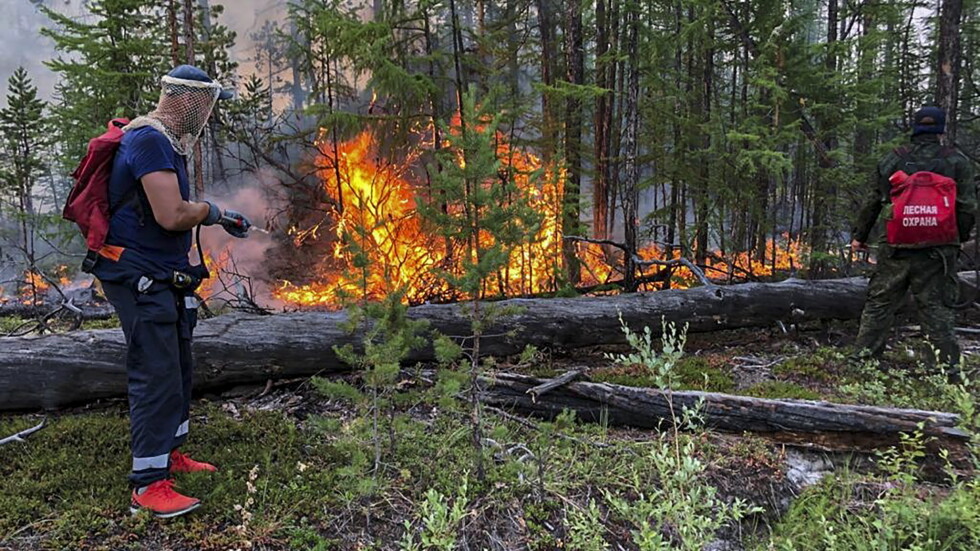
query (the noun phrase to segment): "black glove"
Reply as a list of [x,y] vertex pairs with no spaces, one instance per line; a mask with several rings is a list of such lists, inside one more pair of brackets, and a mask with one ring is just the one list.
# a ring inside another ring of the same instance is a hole
[[207,216],[201,223],[201,225],[206,226],[210,226],[218,223],[221,217],[221,211],[219,207],[214,203],[210,201],[203,201],[209,205],[209,211]]
[[235,211],[229,210],[222,211],[217,205],[209,201],[205,201],[209,206],[209,214],[201,224],[205,226],[219,224],[231,235],[237,238],[246,238],[252,223],[243,215]]
[[235,211],[229,210],[225,210],[220,218],[218,222],[225,230],[229,234],[237,238],[246,238],[251,225],[250,221],[243,215]]

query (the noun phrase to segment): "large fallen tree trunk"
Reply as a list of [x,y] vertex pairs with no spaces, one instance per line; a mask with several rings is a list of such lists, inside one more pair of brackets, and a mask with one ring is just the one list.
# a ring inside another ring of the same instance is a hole
[[654,389],[629,387],[610,383],[572,382],[548,388],[547,392],[534,392],[547,380],[516,374],[501,373],[483,379],[482,395],[484,404],[551,419],[567,410],[574,411],[580,420],[632,427],[668,429],[685,417],[685,409],[695,411],[706,427],[727,432],[757,432],[775,435],[783,442],[802,443],[827,449],[867,449],[898,443],[900,433],[912,433],[918,430],[941,446],[961,449],[970,435],[957,427],[959,420],[957,415],[940,412],[841,404],[801,400],[776,400],[698,391],[665,391]]
[[[521,313],[503,319],[497,326],[485,329],[481,345],[481,353],[500,356],[518,353],[528,345],[546,349],[563,349],[624,342],[619,316],[633,328],[647,325],[659,332],[661,317],[698,332],[795,322],[857,318],[863,305],[866,281],[860,278],[815,281],[789,280],[777,283],[753,283],[602,297],[506,300],[496,304],[523,308]],[[197,390],[219,389],[239,384],[260,383],[270,379],[332,373],[346,370],[334,352],[334,346],[360,342],[361,332],[346,334],[341,327],[346,315],[342,312],[304,312],[267,316],[232,314],[201,322],[197,330],[194,348],[198,363],[195,381]],[[44,336],[0,339],[0,410],[48,409],[126,394],[125,351],[121,330],[94,330]],[[449,336],[469,335],[468,303],[418,306],[409,309],[409,317],[429,320],[431,328]],[[407,361],[426,361],[434,357],[431,348],[414,352]]]

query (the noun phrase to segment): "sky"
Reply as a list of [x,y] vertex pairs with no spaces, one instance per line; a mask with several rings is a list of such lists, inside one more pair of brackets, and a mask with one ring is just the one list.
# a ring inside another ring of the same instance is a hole
[[[40,95],[45,99],[51,99],[58,76],[43,65],[43,61],[56,57],[53,42],[40,34],[40,29],[49,24],[47,17],[37,8],[40,3],[72,17],[85,17],[84,0],[0,0],[0,21],[9,22],[0,36],[0,84],[5,92],[8,78],[20,66],[24,66],[38,87]],[[226,9],[220,20],[238,34],[232,57],[242,65],[242,70],[248,72],[249,66],[248,59],[253,55],[248,35],[259,29],[266,20],[283,18],[286,0],[232,0],[216,1],[212,0],[212,4],[224,4]],[[0,106],[5,105],[5,94],[0,94]]]

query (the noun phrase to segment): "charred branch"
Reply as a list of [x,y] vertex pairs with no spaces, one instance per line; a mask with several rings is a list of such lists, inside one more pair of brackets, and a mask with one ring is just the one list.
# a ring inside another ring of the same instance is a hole
[[629,256],[634,266],[642,270],[643,267],[654,266],[662,266],[668,269],[672,269],[681,266],[687,268],[703,285],[708,286],[714,285],[705,275],[703,270],[687,259],[683,257],[669,260],[643,259],[634,251],[624,243],[614,241],[605,239],[594,239],[577,236],[564,236],[563,239],[576,242],[582,242],[610,246],[614,247],[622,251]]

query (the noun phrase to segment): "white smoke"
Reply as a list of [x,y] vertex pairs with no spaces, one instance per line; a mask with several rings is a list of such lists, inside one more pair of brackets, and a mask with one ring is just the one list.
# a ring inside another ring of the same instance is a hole
[[[58,75],[45,66],[44,62],[57,57],[53,41],[41,34],[41,29],[54,25],[39,8],[40,4],[81,22],[94,22],[94,16],[90,15],[85,7],[87,0],[0,0],[0,21],[4,22],[4,32],[0,34],[0,82],[5,92],[7,80],[20,65],[25,68],[38,88],[40,98],[52,100]],[[250,74],[255,71],[254,61],[254,44],[250,37],[268,21],[285,21],[288,0],[234,0],[223,3],[225,9],[218,21],[237,33],[236,43],[230,53],[232,60],[241,63],[240,74]],[[6,106],[5,93],[0,93],[0,106]],[[210,0],[210,5],[217,5],[223,2]],[[205,0],[193,0],[200,5]]]
[[[250,231],[247,238],[234,238],[218,226],[203,229],[201,233],[202,246],[211,256],[212,290],[217,293],[216,302],[239,302],[246,297],[254,300],[259,306],[276,309],[282,308],[286,305],[274,297],[273,292],[278,283],[270,274],[270,265],[267,254],[276,247],[281,246],[281,228],[277,228],[277,216],[286,209],[287,201],[276,192],[283,190],[278,179],[270,172],[260,171],[257,175],[250,175],[246,181],[225,181],[212,183],[208,198],[224,209],[230,209],[245,215],[256,229]],[[197,263],[196,255],[192,252],[191,261]]]
[[18,67],[24,67],[37,87],[41,98],[51,99],[58,75],[42,64],[56,56],[54,42],[49,38],[41,35],[40,30],[51,23],[37,6],[41,4],[78,19],[84,20],[84,12],[81,0],[50,0],[46,1],[26,0],[5,0],[0,3],[0,21],[4,21],[4,32],[0,34],[0,84],[3,88],[0,98],[0,105],[6,106],[6,95],[7,81]]

